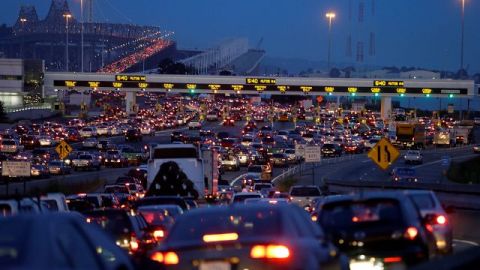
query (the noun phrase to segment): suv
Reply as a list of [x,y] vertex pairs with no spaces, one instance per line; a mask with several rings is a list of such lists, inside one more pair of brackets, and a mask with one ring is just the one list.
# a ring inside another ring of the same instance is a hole
[[403,269],[424,261],[428,260],[435,250],[435,242],[433,236],[424,226],[425,222],[413,202],[405,195],[399,192],[364,192],[360,194],[328,196],[319,204],[317,222],[325,230],[326,238],[337,244],[339,250],[347,255],[350,260],[350,268],[355,269],[360,268],[365,269]]
[[89,154],[84,154],[80,155],[76,158],[72,160],[72,166],[75,171],[79,169],[81,169],[94,170],[92,169],[100,170],[101,166],[101,164],[100,160],[93,155]]

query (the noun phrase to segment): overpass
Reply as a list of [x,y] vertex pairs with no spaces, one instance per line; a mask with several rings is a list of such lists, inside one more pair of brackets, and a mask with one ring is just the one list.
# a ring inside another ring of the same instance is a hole
[[387,118],[391,108],[391,98],[400,96],[411,97],[465,98],[473,98],[476,94],[474,81],[458,80],[420,80],[376,79],[337,78],[272,77],[211,76],[197,75],[165,75],[151,74],[145,75],[125,74],[73,73],[66,73],[46,72],[44,80],[45,94],[53,94],[55,90],[87,90],[91,89],[102,90],[116,90],[126,92],[126,113],[132,113],[136,103],[135,93],[140,91],[188,93],[227,94],[234,94],[257,95],[261,94],[278,95],[332,96],[349,96],[376,97],[381,99],[381,113],[383,118]]

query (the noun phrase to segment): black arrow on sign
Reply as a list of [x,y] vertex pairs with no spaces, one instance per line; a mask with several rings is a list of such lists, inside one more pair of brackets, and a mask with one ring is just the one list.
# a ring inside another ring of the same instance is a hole
[[391,154],[388,148],[388,146],[384,146],[384,150],[387,155],[387,160],[390,164],[391,160]]

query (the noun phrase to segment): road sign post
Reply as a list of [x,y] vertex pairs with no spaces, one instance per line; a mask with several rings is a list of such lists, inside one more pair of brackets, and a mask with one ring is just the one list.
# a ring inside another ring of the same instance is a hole
[[368,157],[373,161],[383,170],[385,170],[393,164],[400,154],[398,150],[390,143],[388,139],[382,138],[368,153]]
[[315,168],[316,163],[321,161],[321,150],[320,146],[306,146],[304,149],[304,153],[305,163],[312,163],[312,185],[315,185]]

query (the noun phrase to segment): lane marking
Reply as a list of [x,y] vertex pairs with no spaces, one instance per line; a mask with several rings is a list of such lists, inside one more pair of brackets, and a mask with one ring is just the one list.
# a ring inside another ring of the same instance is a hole
[[458,239],[453,239],[453,242],[456,242],[469,245],[474,246],[479,246],[479,244],[473,241],[464,240]]

